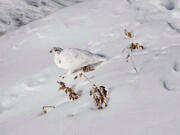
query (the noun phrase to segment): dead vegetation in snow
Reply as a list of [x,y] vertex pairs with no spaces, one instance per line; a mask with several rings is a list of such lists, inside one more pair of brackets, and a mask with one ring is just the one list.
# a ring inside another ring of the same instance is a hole
[[[93,101],[97,107],[97,109],[103,109],[103,108],[108,106],[108,101],[109,99],[107,95],[108,95],[108,91],[107,91],[105,86],[98,86],[89,79],[87,75],[84,74],[87,72],[94,71],[95,69],[90,66],[85,66],[83,67],[82,67],[80,71],[81,71],[81,72],[74,76],[74,80],[81,79],[81,78],[85,78],[85,80],[89,82],[92,86],[89,91],[89,95],[93,97]],[[69,98],[69,99],[75,101],[73,100],[77,100],[79,99],[79,95],[71,88],[67,86],[66,85],[63,81],[58,81],[56,82],[60,85],[59,89],[60,91],[64,91],[66,95],[67,94]],[[46,114],[47,114],[47,108],[56,108],[56,106],[43,106],[41,115]],[[62,79],[64,79],[63,77]]]
[[75,91],[71,88],[66,86],[64,82],[60,81],[62,82],[57,81],[57,83],[61,86],[59,88],[60,92],[62,90],[66,91],[65,92],[68,96],[70,100],[77,100],[79,97],[77,93],[75,93]]
[[[126,51],[126,49],[131,51],[127,51],[128,53],[126,57],[126,62],[129,62],[129,59],[131,61],[133,69],[134,69],[137,74],[138,72],[138,71],[136,67],[135,63],[132,56],[133,56],[132,53],[137,50],[141,50],[139,49],[144,50],[145,48],[145,47],[139,43],[137,42],[133,43],[135,42],[131,42],[129,46],[127,47],[129,48],[123,49],[123,53],[125,49]],[[133,36],[132,32],[129,32],[129,31],[125,29],[124,32],[125,36],[128,38],[133,38],[133,37],[132,34]]]

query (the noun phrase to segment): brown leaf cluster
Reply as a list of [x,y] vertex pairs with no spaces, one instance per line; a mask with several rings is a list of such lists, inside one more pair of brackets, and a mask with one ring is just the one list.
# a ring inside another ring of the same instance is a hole
[[106,108],[107,106],[107,101],[106,103],[107,99],[107,91],[104,86],[100,86],[98,87],[95,85],[94,84],[91,91],[90,89],[90,96],[93,96],[93,99],[95,103],[98,108],[99,109],[103,109],[103,104]]
[[140,43],[134,43],[132,42],[129,47],[131,50],[132,51],[136,49],[138,50],[140,47],[143,51],[144,50],[144,46],[139,44]]
[[90,96],[93,96],[93,99],[95,103],[98,108],[99,109],[103,109],[103,106],[107,107],[107,100],[108,102],[107,93],[107,89],[106,91],[105,86],[99,86],[99,87],[97,86],[93,83],[92,82],[84,73],[80,73],[74,77],[74,81],[75,80],[79,77],[79,78],[84,77],[88,82],[92,84],[92,89],[90,91]]
[[125,28],[124,33],[127,37],[132,38],[132,33],[127,31]]
[[[88,72],[96,70],[94,69],[90,66],[85,66],[80,69],[84,72]],[[89,78],[88,80],[87,78],[83,73],[79,73],[79,75],[76,75],[74,78],[74,80],[78,79],[78,77],[81,78],[83,76],[90,82]]]
[[66,86],[64,82],[60,81],[62,82],[57,81],[58,84],[60,85],[59,90],[64,90],[66,94],[68,94],[70,100],[77,100],[79,97],[77,93],[75,93],[73,89]]
[[89,72],[95,70],[91,67],[89,66],[85,66],[80,69],[84,72]]

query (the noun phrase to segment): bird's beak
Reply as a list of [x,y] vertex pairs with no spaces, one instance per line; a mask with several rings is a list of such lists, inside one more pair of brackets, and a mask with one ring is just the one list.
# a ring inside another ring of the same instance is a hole
[[50,50],[49,53],[52,53],[52,50]]

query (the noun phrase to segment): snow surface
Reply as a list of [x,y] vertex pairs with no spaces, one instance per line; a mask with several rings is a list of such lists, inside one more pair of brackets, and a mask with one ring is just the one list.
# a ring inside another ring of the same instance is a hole
[[9,31],[13,30],[21,26],[28,24],[28,23],[41,18],[50,14],[60,9],[85,1],[86,0],[1,0],[0,3],[0,36],[3,35]]
[[[116,135],[179,135],[180,133],[180,63],[180,0],[91,0],[93,1],[83,3],[66,8],[45,18],[29,24],[0,38],[1,47],[0,52],[0,134],[3,135],[73,135],[108,135],[112,134]],[[84,79],[73,80],[73,76],[64,79],[63,81],[77,92],[81,93],[80,98],[76,101],[70,101],[64,93],[58,90],[57,80],[61,80],[58,76],[63,74],[63,70],[56,67],[48,51],[54,46],[58,46],[64,48],[78,48],[88,50],[94,53],[99,53],[107,56],[111,59],[107,63],[99,67],[94,71],[87,74],[90,79],[98,85],[104,85],[108,88],[110,99],[107,108],[100,110],[96,110],[91,97],[89,96],[90,84]],[[142,43],[146,50],[132,52],[134,62],[139,72],[135,73],[130,62],[126,62],[126,52],[122,52],[123,49],[128,47],[131,41]],[[42,105],[55,105],[57,108],[49,110],[47,114],[40,116]],[[131,39],[125,38],[124,29],[132,31],[135,36]]]

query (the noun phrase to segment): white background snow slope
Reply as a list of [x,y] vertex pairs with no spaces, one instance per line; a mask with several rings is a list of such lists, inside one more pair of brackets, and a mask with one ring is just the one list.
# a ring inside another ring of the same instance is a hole
[[[180,68],[180,0],[93,0],[92,1],[83,3],[66,8],[56,13],[45,18],[29,24],[13,32],[7,34],[0,38],[1,47],[0,52],[0,134],[5,135],[108,135],[180,135]],[[108,88],[110,95],[110,99],[108,107],[102,110],[96,110],[92,99],[89,95],[90,86],[86,80],[82,79],[74,81],[72,76],[63,80],[67,85],[72,87],[77,92],[81,93],[80,98],[76,101],[70,101],[62,91],[58,91],[58,84],[55,82],[61,78],[57,77],[65,72],[56,67],[49,52],[52,46],[58,46],[64,48],[79,48],[106,55],[111,59],[99,67],[94,71],[87,74],[92,81],[99,85],[104,85]],[[124,48],[128,47],[131,41],[142,43],[146,50],[133,52],[133,60],[139,72],[135,73],[130,62],[126,63],[126,52],[121,52]],[[58,108],[49,111],[46,115],[40,116],[42,105],[54,105]],[[134,32],[134,38],[128,40],[124,35],[124,29]]]
[[50,14],[60,9],[73,5],[77,3],[83,2],[85,0],[1,0],[0,3],[0,36],[4,34],[21,26],[28,24],[28,23],[41,18]]

